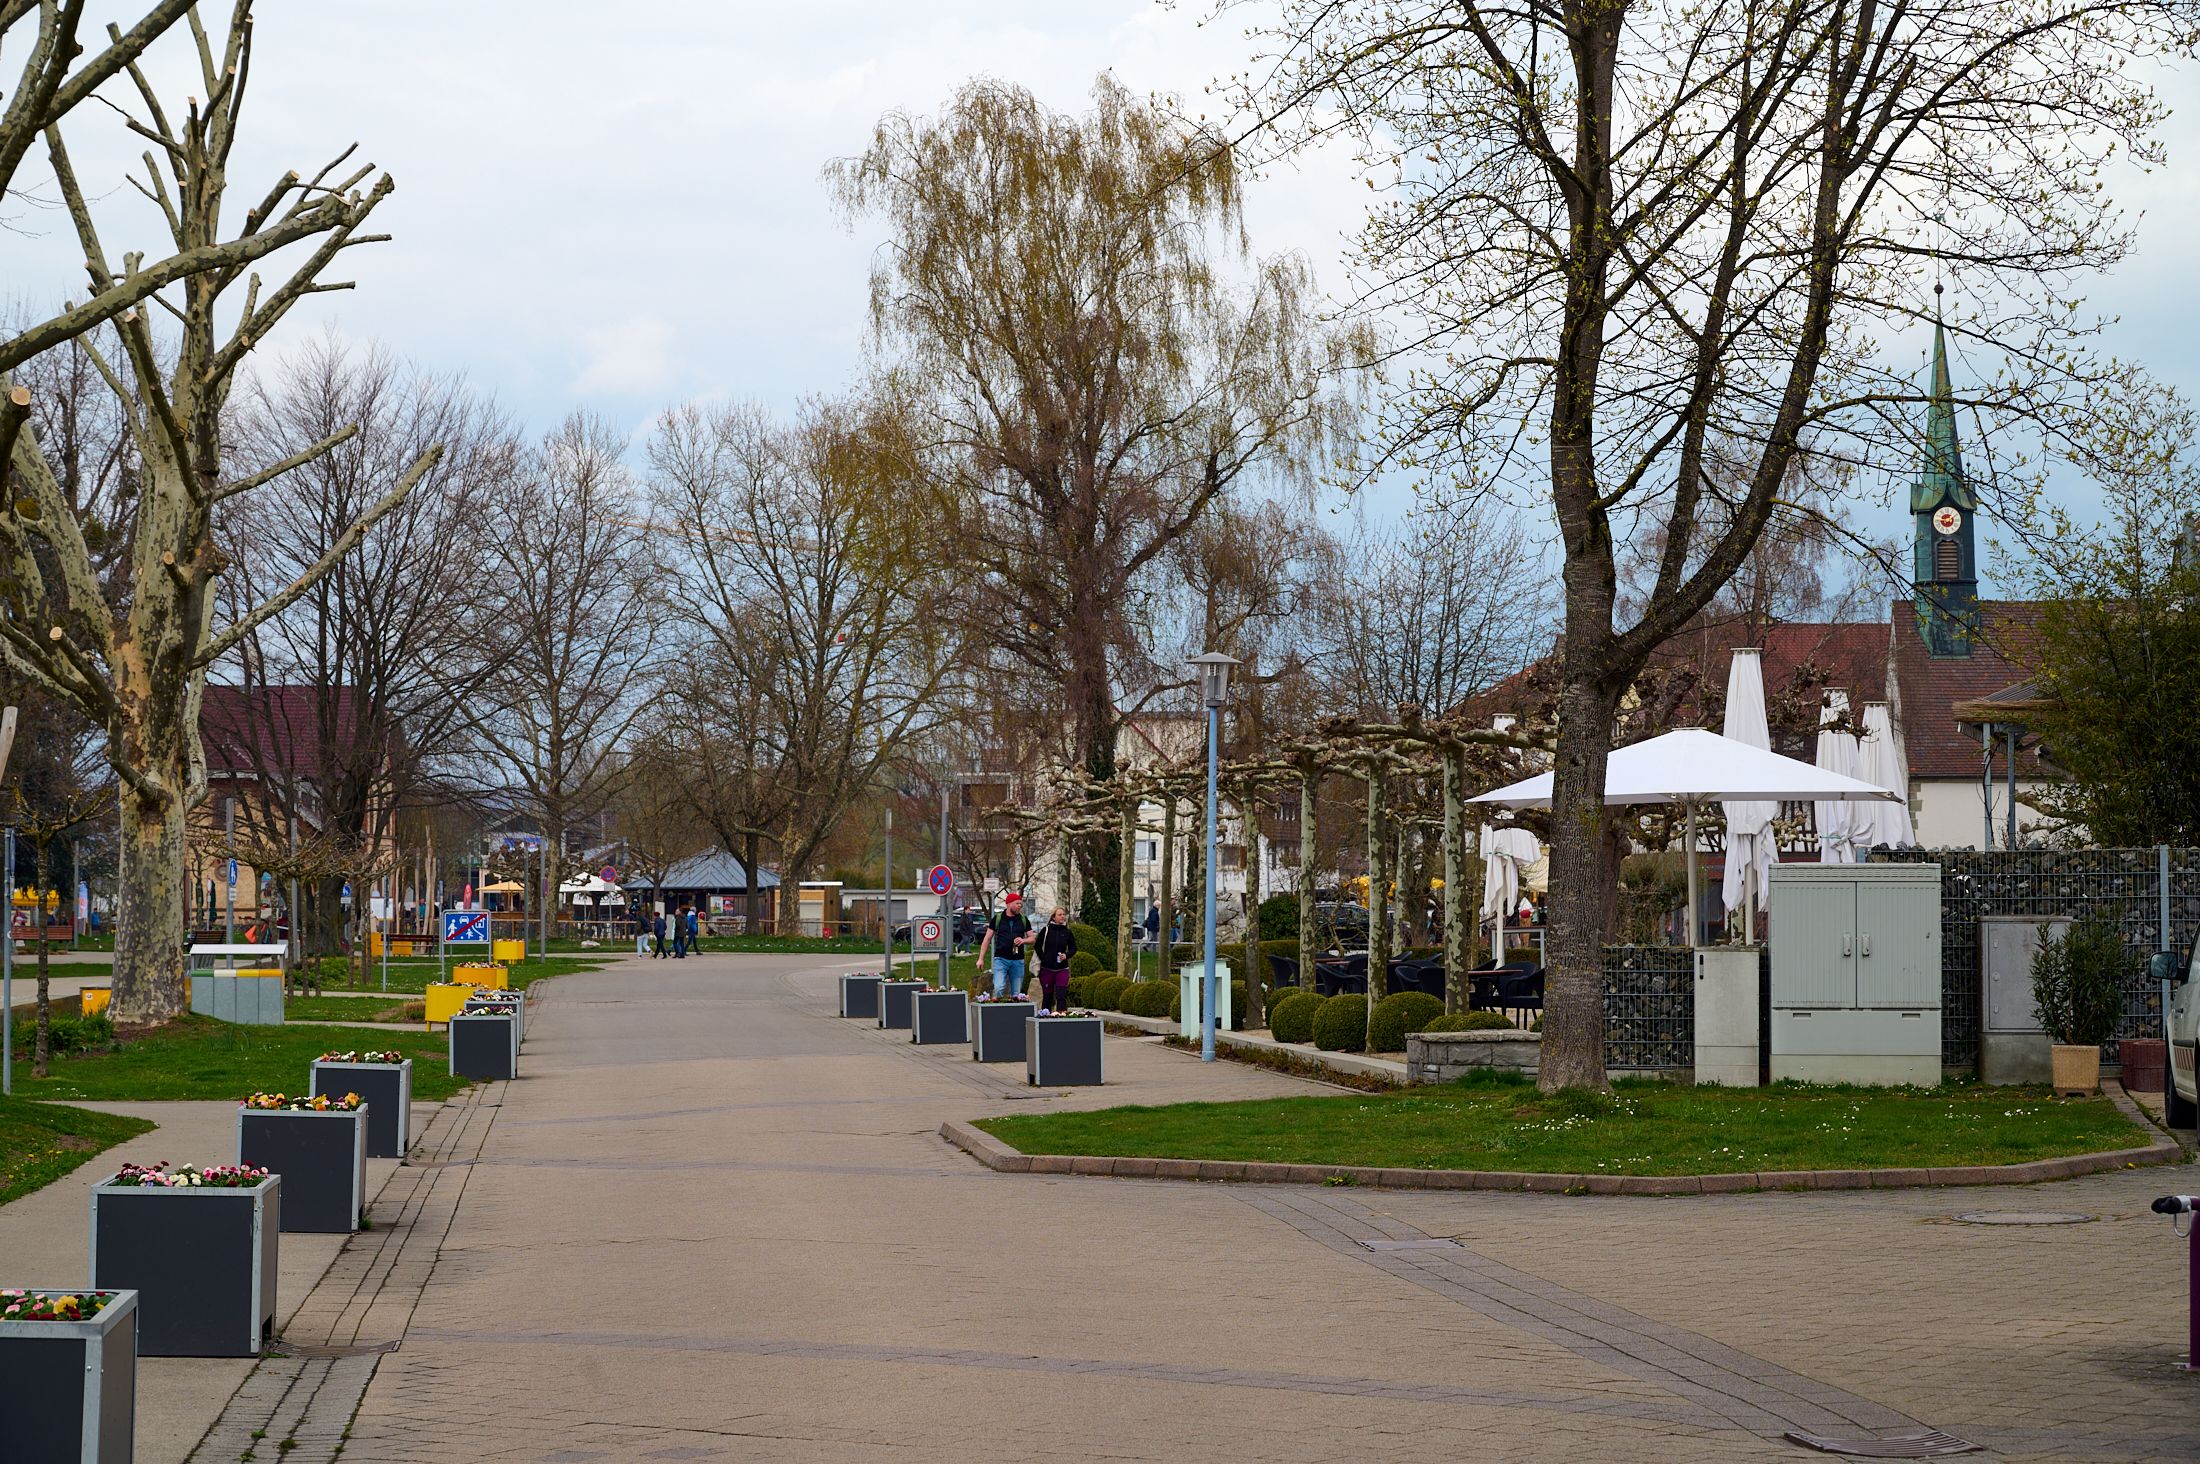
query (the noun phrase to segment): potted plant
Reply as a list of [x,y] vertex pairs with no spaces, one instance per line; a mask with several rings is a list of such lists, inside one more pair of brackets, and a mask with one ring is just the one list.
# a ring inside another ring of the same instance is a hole
[[975,997],[971,1036],[974,1060],[985,1063],[1012,1063],[1025,1061],[1026,1022],[1035,1012],[1035,1004],[1021,994],[996,998],[988,992]]
[[912,1042],[918,1044],[961,1044],[969,1041],[968,999],[966,993],[958,989],[939,990],[926,985],[914,992],[912,1011]]
[[2122,937],[2110,923],[2090,917],[2073,922],[2059,937],[2042,927],[2031,970],[2034,1001],[2042,1027],[2051,1038],[2052,1086],[2059,1095],[2090,1095],[2098,1090],[2101,1044],[2114,1034],[2124,1011],[2123,980],[2131,959]]
[[513,1020],[513,1038],[516,1045],[524,1043],[525,1005],[524,994],[516,991],[485,991],[468,998],[461,1008],[462,1015],[483,1012],[508,1016]]
[[128,1464],[134,1449],[137,1297],[132,1291],[0,1289],[0,1441],[9,1460],[65,1461],[69,1464]]
[[368,1106],[367,1153],[373,1157],[401,1158],[410,1150],[410,1111],[412,1103],[412,1063],[399,1052],[393,1050],[327,1051],[310,1064],[311,1094],[333,1096],[357,1092]]
[[879,1015],[881,976],[875,973],[844,973],[839,979],[839,1016],[846,1018],[877,1019]]
[[1102,1085],[1103,1019],[1096,1014],[1082,1009],[1061,1013],[1038,1011],[1026,1019],[1026,1052],[1027,1082],[1033,1086]]
[[90,1245],[92,1286],[135,1291],[139,1308],[137,1348],[141,1356],[257,1356],[271,1332],[276,1311],[281,1180],[264,1168],[244,1166],[170,1167],[164,1161],[150,1166],[126,1164],[92,1191]]
[[879,1028],[905,1030],[912,1027],[914,993],[927,988],[927,983],[919,978],[888,977],[882,980],[879,1017]]
[[480,1080],[516,1079],[519,1040],[517,1015],[509,1011],[461,1011],[450,1019],[447,1030],[449,1072],[454,1076]]
[[268,1168],[283,1178],[280,1230],[297,1233],[348,1233],[357,1229],[363,1208],[364,1165],[368,1108],[356,1093],[314,1096],[254,1093],[240,1104],[238,1126],[238,1164]]

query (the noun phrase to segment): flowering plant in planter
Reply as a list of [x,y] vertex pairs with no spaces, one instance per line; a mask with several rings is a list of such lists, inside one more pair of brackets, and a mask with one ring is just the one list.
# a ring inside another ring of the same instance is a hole
[[985,990],[972,999],[979,1003],[1024,1003],[1029,1004],[1031,999],[1027,996],[1019,993],[1009,993],[997,995]]
[[1043,1018],[1089,1018],[1098,1015],[1090,1010],[1082,1009],[1074,1009],[1062,1011],[1042,1010],[1034,1012],[1035,1016]]
[[355,1064],[378,1064],[397,1065],[405,1060],[402,1053],[394,1050],[367,1050],[363,1051],[335,1051],[322,1053],[318,1061],[330,1063]]
[[99,1314],[117,1293],[108,1291],[91,1291],[69,1294],[36,1294],[17,1289],[0,1289],[0,1320],[68,1322],[84,1321]]
[[161,1187],[250,1188],[264,1181],[270,1172],[267,1168],[244,1165],[215,1165],[202,1168],[186,1164],[171,1169],[164,1159],[151,1167],[125,1163],[109,1182],[118,1187]]
[[248,1109],[267,1110],[351,1111],[361,1107],[363,1101],[357,1093],[347,1093],[339,1097],[324,1095],[311,1096],[256,1092],[241,1102]]

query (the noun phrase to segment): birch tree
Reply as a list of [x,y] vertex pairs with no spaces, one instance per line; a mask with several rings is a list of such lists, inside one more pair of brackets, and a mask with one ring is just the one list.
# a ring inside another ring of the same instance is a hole
[[[1265,54],[1239,92],[1247,133],[1290,145],[1343,136],[1357,144],[1379,198],[1357,243],[1370,307],[1394,307],[1414,348],[1411,384],[1387,404],[1366,470],[1400,466],[1434,477],[1452,494],[1503,493],[1548,507],[1564,554],[1547,999],[1541,1085],[1603,1086],[1603,785],[1615,711],[1649,656],[1714,598],[1748,558],[1799,464],[1815,456],[1906,469],[1914,460],[1924,391],[1880,344],[1944,314],[1936,274],[1972,304],[1947,324],[1995,359],[1996,378],[1973,395],[1984,414],[2029,413],[2052,429],[2057,406],[2124,383],[2126,373],[2087,356],[2074,279],[2122,257],[2131,238],[2102,191],[2109,158],[2161,161],[2150,62],[2190,54],[2197,12],[2189,0],[1938,0],[1892,6],[1841,0],[1532,0],[1398,0],[1366,7],[1288,0],[1254,22]],[[1620,612],[1621,565],[1652,525],[1661,535],[1641,610]]]
[[[120,861],[113,1005],[119,1025],[165,1021],[183,1011],[185,817],[205,793],[206,768],[196,720],[208,668],[304,593],[410,492],[437,455],[431,447],[294,579],[216,629],[220,577],[229,566],[211,531],[215,505],[255,490],[335,446],[348,431],[308,446],[290,459],[232,478],[223,449],[224,414],[236,376],[251,350],[308,295],[345,286],[322,277],[346,250],[382,238],[360,232],[395,182],[345,153],[309,177],[286,172],[247,209],[237,235],[223,237],[231,155],[239,135],[251,53],[251,0],[234,0],[225,34],[212,36],[190,12],[201,93],[172,115],[129,52],[109,68],[134,83],[137,106],[124,125],[150,144],[134,186],[157,211],[170,253],[156,261],[136,248],[113,254],[90,201],[105,192],[79,180],[53,107],[80,89],[72,79],[51,90],[42,136],[51,177],[85,260],[86,301],[0,344],[0,370],[72,339],[83,347],[123,406],[137,473],[119,523],[92,528],[32,429],[30,390],[12,384],[0,409],[6,508],[0,515],[0,649],[13,668],[79,708],[102,730],[120,789]],[[248,266],[294,243],[305,255],[266,282]],[[21,159],[21,133],[0,130],[0,166],[10,178]],[[128,539],[108,584],[99,573],[100,554],[112,534]],[[39,5],[43,37],[78,7]],[[0,9],[11,33],[33,7],[16,3]],[[136,33],[111,33],[109,56]]]

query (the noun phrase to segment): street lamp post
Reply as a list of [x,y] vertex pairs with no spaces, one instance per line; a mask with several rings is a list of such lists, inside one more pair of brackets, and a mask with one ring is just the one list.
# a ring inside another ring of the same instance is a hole
[[1216,844],[1217,840],[1217,782],[1221,712],[1225,702],[1232,669],[1240,663],[1234,658],[1218,652],[1207,652],[1188,662],[1197,669],[1202,702],[1207,713],[1206,843],[1203,936],[1204,972],[1202,986],[1202,1061],[1214,1061],[1218,1004],[1215,931],[1217,898]]

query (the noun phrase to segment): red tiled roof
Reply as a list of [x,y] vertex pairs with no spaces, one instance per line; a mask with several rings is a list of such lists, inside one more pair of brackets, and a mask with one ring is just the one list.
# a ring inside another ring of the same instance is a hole
[[[320,698],[323,689],[307,685],[240,686],[209,682],[204,690],[199,723],[210,776],[280,774],[296,777],[318,777],[324,772]],[[332,730],[341,736],[357,728],[358,716],[349,687],[332,691]]]
[[1981,633],[1969,656],[1933,656],[1921,635],[1914,600],[1904,599],[1892,602],[1893,648],[1900,726],[1912,778],[1971,778],[1979,775],[1982,753],[1977,739],[1961,730],[1951,709],[1958,703],[1987,697],[2026,680],[2026,670],[2009,657],[2021,654],[2033,635],[2040,607],[2029,601],[1980,601],[1979,606]]

